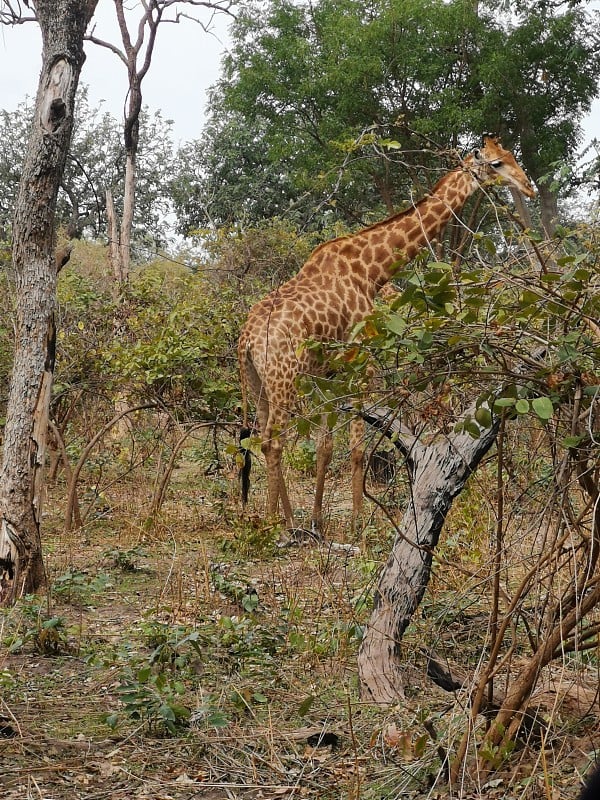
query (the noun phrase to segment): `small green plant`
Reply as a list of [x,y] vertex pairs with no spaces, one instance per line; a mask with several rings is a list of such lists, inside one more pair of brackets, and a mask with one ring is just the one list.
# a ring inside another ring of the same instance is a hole
[[[515,742],[509,739],[496,746],[488,741],[484,742],[479,751],[480,758],[496,770],[509,758],[515,747]],[[495,726],[502,736],[504,733],[504,726],[495,722]]]
[[95,576],[91,576],[84,572],[75,569],[69,568],[64,574],[54,579],[52,589],[54,595],[60,598],[65,602],[73,604],[88,605],[91,603],[93,596],[103,591],[112,585],[110,576],[101,573]]
[[7,668],[2,668],[0,671],[0,690],[8,690],[13,688],[15,684],[15,679],[12,673]]
[[124,550],[115,547],[110,549],[105,552],[105,556],[113,563],[114,567],[124,572],[135,572],[140,570],[139,562],[141,558],[147,557],[147,551],[140,544],[132,548]]
[[218,572],[213,570],[211,577],[214,588],[223,595],[233,600],[241,606],[245,612],[250,613],[254,612],[257,608],[259,604],[259,597],[255,588],[249,583],[233,579]]
[[268,705],[268,698],[262,692],[251,687],[245,687],[243,688],[234,688],[229,696],[229,700],[232,705],[239,714],[245,714],[253,712],[254,707]]
[[238,669],[248,662],[259,664],[264,668],[273,663],[273,658],[284,646],[284,638],[281,632],[272,629],[259,624],[251,617],[223,616],[218,619],[217,635],[219,644],[226,656],[226,660],[234,663]]
[[270,524],[261,517],[255,517],[248,520],[237,519],[237,530],[234,540],[228,539],[222,542],[222,550],[227,553],[232,552],[243,558],[257,558],[272,555],[276,552],[277,543],[281,533],[281,529],[278,525]]
[[[180,625],[174,626],[154,620],[140,623],[140,630],[147,646],[151,648],[150,654],[144,658],[134,657],[129,649],[120,654],[128,661],[121,673],[117,695],[123,707],[123,715],[131,720],[142,723],[151,732],[175,735],[188,725],[191,710],[183,701],[186,690],[182,672],[191,665],[194,656],[201,655],[201,638],[199,632]],[[120,723],[121,713],[113,712],[105,716],[105,722],[114,729]]]
[[301,439],[294,448],[286,452],[285,458],[292,468],[308,476],[314,477],[316,470],[316,444],[314,439]]
[[27,644],[31,644],[35,652],[44,656],[56,656],[70,651],[63,617],[53,617],[44,619],[41,614],[36,617],[24,618],[27,626],[18,633],[8,646],[9,652],[13,653],[18,651]]
[[17,608],[20,614],[15,630],[5,637],[2,643],[10,653],[14,653],[31,644],[37,654],[47,656],[54,656],[72,651],[69,644],[64,618],[59,616],[50,616],[46,603],[42,603],[36,596],[28,595],[21,599]]
[[201,706],[194,710],[190,718],[190,724],[199,728],[222,728],[226,727],[230,724],[230,720],[218,706],[213,696],[207,696]]
[[148,659],[149,665],[160,664],[170,664],[176,669],[182,669],[189,665],[194,655],[201,656],[202,652],[202,642],[199,632],[180,625],[174,626],[156,621],[143,622],[140,627],[148,646],[153,649]]
[[318,656],[323,657],[339,656],[358,646],[362,638],[363,630],[361,626],[354,622],[337,621],[332,625],[316,635],[313,641],[313,650]]
[[[127,668],[122,675],[117,693],[123,708],[125,716],[134,721],[143,723],[152,732],[165,732],[171,735],[177,734],[188,725],[191,713],[190,709],[180,700],[185,693],[185,686],[182,681],[170,674],[167,670],[161,669],[155,670],[149,663],[137,669]],[[119,725],[119,712],[113,712],[105,717],[105,721],[113,730]]]

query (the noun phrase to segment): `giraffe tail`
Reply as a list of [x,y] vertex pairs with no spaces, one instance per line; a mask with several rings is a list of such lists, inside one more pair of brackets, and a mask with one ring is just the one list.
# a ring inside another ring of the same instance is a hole
[[242,455],[243,459],[239,474],[241,489],[241,495],[242,505],[245,506],[248,502],[250,487],[250,475],[252,464],[252,458],[251,451],[247,444],[247,441],[252,433],[251,429],[245,426],[241,428],[239,438],[239,451]]
[[241,456],[241,466],[239,472],[239,476],[241,488],[241,499],[243,507],[247,504],[250,490],[250,474],[252,465],[251,456],[251,451],[247,445],[247,441],[253,433],[248,423],[248,412],[247,359],[248,357],[247,346],[244,340],[244,334],[242,333],[238,345],[238,357],[240,373],[240,383],[242,406],[242,425],[239,436],[239,445],[238,449]]

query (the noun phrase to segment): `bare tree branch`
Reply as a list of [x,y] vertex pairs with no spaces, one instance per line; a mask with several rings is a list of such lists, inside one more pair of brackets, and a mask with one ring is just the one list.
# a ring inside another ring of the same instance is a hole
[[24,5],[27,7],[29,14],[23,11],[20,0],[12,1],[14,0],[2,0],[0,7],[0,24],[9,25],[16,25],[28,22],[37,21],[37,16],[29,9],[28,0],[23,0]]

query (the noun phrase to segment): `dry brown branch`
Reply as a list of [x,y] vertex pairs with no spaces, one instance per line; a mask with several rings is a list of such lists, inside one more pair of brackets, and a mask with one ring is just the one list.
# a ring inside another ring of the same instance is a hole
[[71,481],[68,488],[66,511],[65,512],[64,530],[67,534],[72,528],[78,480],[82,469],[92,451],[101,439],[124,417],[137,411],[152,409],[157,407],[155,403],[147,403],[123,409],[104,425],[90,441],[84,449],[78,461],[73,470]]

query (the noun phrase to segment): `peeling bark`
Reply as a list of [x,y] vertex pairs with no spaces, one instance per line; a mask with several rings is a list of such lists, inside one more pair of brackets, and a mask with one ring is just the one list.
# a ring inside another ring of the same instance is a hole
[[[358,655],[358,667],[362,696],[378,704],[385,705],[393,703],[403,696],[403,679],[399,653],[402,636],[421,600],[429,582],[433,551],[437,544],[445,519],[455,497],[459,494],[485,454],[495,442],[500,420],[497,416],[490,428],[481,430],[477,440],[465,432],[448,436],[426,445],[407,432],[389,409],[378,408],[362,414],[366,421],[391,435],[404,456],[410,475],[411,495],[389,557],[381,573],[374,599],[374,608]],[[465,415],[473,416],[474,409],[470,409]]]
[[37,0],[35,6],[43,41],[43,60],[32,127],[16,204],[13,228],[13,259],[17,297],[15,356],[9,396],[0,482],[0,603],[10,603],[23,594],[38,590],[45,582],[40,533],[43,493],[43,473],[55,353],[55,305],[57,268],[54,223],[57,195],[71,138],[75,93],[84,58],[83,36],[96,5],[96,0]]

